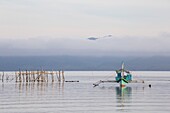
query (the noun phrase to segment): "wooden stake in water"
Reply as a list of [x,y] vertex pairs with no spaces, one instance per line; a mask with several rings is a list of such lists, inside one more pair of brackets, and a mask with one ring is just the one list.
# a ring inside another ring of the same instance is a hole
[[19,82],[22,82],[21,74],[21,70],[19,73]]
[[28,82],[28,74],[26,69],[26,82]]
[[33,71],[32,75],[33,73],[33,82],[35,82],[35,73]]
[[20,73],[22,74],[23,82],[25,82],[25,77],[24,72]]
[[52,70],[51,74],[52,78],[52,82],[54,82],[54,74]]
[[62,80],[65,81],[64,72],[62,69]]
[[60,83],[61,79],[61,71],[59,69],[59,75],[58,80]]
[[2,82],[4,82],[4,71],[2,77]]
[[18,72],[15,72],[16,83],[18,80]]

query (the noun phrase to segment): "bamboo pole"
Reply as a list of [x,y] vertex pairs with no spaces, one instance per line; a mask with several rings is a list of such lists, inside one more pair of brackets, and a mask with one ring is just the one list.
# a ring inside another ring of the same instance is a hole
[[33,82],[35,82],[35,73],[33,71]]
[[46,76],[46,80],[48,83],[48,72],[47,70]]
[[54,75],[52,74],[54,74],[52,70],[51,74],[52,78],[52,82],[54,82]]
[[60,83],[61,79],[61,71],[59,69],[59,75],[58,80]]
[[57,81],[59,79],[58,72],[56,70],[55,74],[56,72]]
[[41,81],[44,82],[45,82],[45,71],[42,71],[41,79],[42,77]]
[[2,82],[4,82],[4,71],[2,77]]
[[28,74],[26,69],[26,82],[28,82]]
[[22,82],[21,74],[21,70],[19,73],[19,82]]
[[23,71],[22,74],[23,82],[25,82],[25,76]]
[[30,72],[32,71],[28,71],[28,74],[29,82],[31,82],[31,73]]
[[16,80],[15,80],[17,83],[18,79],[18,72],[15,72],[15,76]]
[[[15,78],[16,80],[14,81],[19,82],[37,82],[35,81],[40,82],[49,82],[49,75],[51,75],[51,79],[53,83],[54,82],[56,77],[58,80],[58,82],[65,81],[64,71],[63,70],[55,71],[42,71],[44,70],[38,71],[39,70],[35,71],[31,71],[25,70],[27,71],[20,71],[19,69],[18,73],[16,70],[15,74]],[[5,78],[3,77],[6,77],[6,81],[7,79],[8,81],[10,76],[5,76],[4,72],[3,71],[3,75],[0,76],[0,81],[1,79],[3,83]]]
[[65,81],[64,72],[62,69],[62,81],[64,82]]
[[40,74],[38,70],[37,72],[37,80],[39,83],[40,79]]

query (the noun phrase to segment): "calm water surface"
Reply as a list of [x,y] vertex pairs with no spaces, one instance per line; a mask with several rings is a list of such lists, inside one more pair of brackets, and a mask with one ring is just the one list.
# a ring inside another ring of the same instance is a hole
[[[4,83],[0,82],[0,113],[111,113],[115,112],[140,113],[169,113],[170,109],[170,72],[133,72],[133,78],[139,80],[144,80],[145,82],[144,84],[140,83],[136,84],[137,83],[129,84],[124,89],[120,89],[118,84],[114,83],[108,83],[100,84],[99,87],[93,87],[92,84],[100,80],[104,80],[109,79],[109,80],[114,79],[114,72],[104,71],[106,72],[98,71],[100,72],[82,71],[77,72],[66,72],[65,74],[66,80],[78,80],[81,82],[75,83],[60,83],[56,82],[52,83],[51,82],[45,83],[15,83],[14,81],[8,82],[5,81]],[[152,86],[150,89],[148,86],[150,83]]]

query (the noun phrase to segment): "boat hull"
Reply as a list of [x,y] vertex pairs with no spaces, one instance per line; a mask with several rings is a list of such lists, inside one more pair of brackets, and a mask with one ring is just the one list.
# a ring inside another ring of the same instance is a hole
[[121,78],[120,83],[120,87],[125,87],[127,85],[128,81],[123,78]]

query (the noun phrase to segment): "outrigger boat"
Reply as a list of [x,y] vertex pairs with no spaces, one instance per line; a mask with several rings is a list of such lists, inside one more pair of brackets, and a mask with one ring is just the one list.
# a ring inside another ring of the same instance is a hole
[[116,72],[117,76],[115,78],[117,83],[120,83],[120,87],[125,87],[127,83],[131,82],[132,80],[132,76],[130,72],[124,69],[124,63],[122,63],[122,68],[118,70],[116,70]]
[[124,69],[124,63],[122,63],[122,68],[118,70],[116,70],[116,75],[115,80],[107,80],[105,81],[101,80],[98,82],[93,84],[94,86],[94,87],[99,85],[100,83],[111,82],[115,82],[120,84],[120,87],[124,87],[129,83],[138,83],[139,82],[144,83],[144,81],[143,80],[139,81],[135,80],[132,80],[132,73],[131,75],[130,71]]

